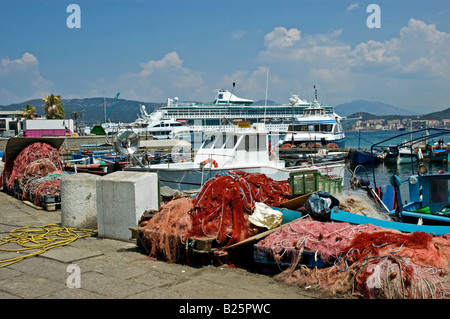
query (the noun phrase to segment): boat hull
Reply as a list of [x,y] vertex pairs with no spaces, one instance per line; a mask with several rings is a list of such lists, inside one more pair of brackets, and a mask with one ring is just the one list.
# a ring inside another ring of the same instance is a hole
[[445,161],[447,161],[447,150],[433,150],[430,154],[430,159],[432,162],[441,163]]
[[373,218],[344,211],[338,210],[331,213],[331,220],[351,223],[356,224],[370,224],[381,227],[389,229],[393,229],[405,232],[410,232],[421,231],[440,236],[450,233],[450,225],[422,225],[399,222],[382,220],[382,219]]
[[334,163],[329,165],[297,167],[281,168],[273,166],[260,166],[248,167],[250,166],[219,168],[194,168],[188,165],[181,165],[177,167],[173,164],[167,165],[156,165],[148,167],[128,167],[123,170],[130,171],[141,171],[157,173],[160,185],[168,187],[174,190],[187,191],[200,189],[205,182],[219,174],[225,174],[230,170],[242,171],[250,173],[261,173],[274,180],[279,181],[288,181],[290,173],[292,173],[317,169],[323,175],[336,178],[340,177],[343,181],[345,170],[345,163]]
[[376,155],[378,154],[372,154],[369,152],[361,150],[351,150],[349,156],[350,154],[350,159],[353,163],[358,164],[371,164],[380,163],[380,158]]
[[418,160],[418,156],[415,154],[403,154],[399,156],[389,156],[391,155],[386,156],[386,163],[391,164],[410,164],[412,161],[413,163],[416,162]]

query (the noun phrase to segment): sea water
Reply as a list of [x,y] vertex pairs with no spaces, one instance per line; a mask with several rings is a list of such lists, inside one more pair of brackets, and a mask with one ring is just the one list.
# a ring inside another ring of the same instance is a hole
[[[402,182],[400,189],[403,203],[409,199],[408,182],[408,177],[417,173],[419,162],[414,163],[406,163],[399,165],[382,163],[375,165],[368,164],[358,168],[356,173],[358,177],[369,181],[371,187],[390,184],[390,179],[394,174],[398,176]],[[411,135],[408,131],[389,131],[379,130],[381,131],[346,132],[346,148],[358,148],[370,150],[372,145],[388,146],[391,145],[393,146],[411,139]],[[434,173],[442,171],[448,172],[450,166],[446,163],[437,163],[429,161],[424,161],[429,173]],[[354,172],[357,165],[347,162],[347,166],[348,170],[345,177],[344,184],[344,188],[349,188],[351,176],[350,171]],[[450,140],[450,135],[442,135],[445,144]],[[438,143],[439,136],[430,140],[431,143]],[[418,134],[413,134],[412,139],[418,138]],[[385,141],[391,138],[393,140]]]

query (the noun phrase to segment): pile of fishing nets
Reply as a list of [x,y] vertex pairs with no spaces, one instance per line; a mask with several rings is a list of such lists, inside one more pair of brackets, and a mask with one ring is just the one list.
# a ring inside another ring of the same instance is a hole
[[5,164],[4,170],[2,171],[1,182],[0,186],[7,192],[13,192],[19,189],[23,192],[23,198],[32,201],[35,205],[42,206],[44,198],[49,195],[59,197],[60,195],[60,178],[64,175],[62,162],[58,151],[47,143],[36,142],[31,144],[24,148],[14,160],[8,160]]
[[345,211],[364,216],[385,220],[391,220],[388,214],[384,213],[377,207],[372,199],[368,196],[366,191],[359,189],[356,190],[348,191],[343,191],[335,196],[339,201],[339,209]]
[[143,245],[153,258],[163,258],[172,262],[184,260],[186,252],[186,245],[189,239],[209,237],[214,239],[219,247],[233,244],[249,237],[260,229],[247,219],[252,213],[256,202],[262,202],[268,205],[278,206],[281,202],[291,199],[289,183],[275,181],[263,174],[253,173],[247,173],[240,171],[229,171],[224,174],[220,174],[205,183],[200,192],[196,197],[174,199],[163,205],[160,209],[140,231],[140,239]]
[[185,255],[185,236],[190,231],[192,224],[191,218],[188,212],[193,208],[192,198],[181,197],[173,200],[161,206],[159,210],[143,227],[139,234],[140,239],[145,249],[149,254],[152,259],[162,259],[171,262],[177,262],[182,261]]
[[215,238],[220,246],[224,246],[239,242],[253,235],[258,230],[250,222],[248,218],[252,213],[255,207],[255,202],[261,202],[270,206],[278,206],[283,202],[292,198],[290,186],[287,181],[276,181],[268,177],[264,174],[256,173],[248,173],[240,171],[228,171],[227,173],[218,175],[214,178],[205,183],[201,191],[193,201],[194,208],[189,212],[192,218],[192,228],[187,237],[208,237]]
[[[285,254],[290,254],[291,260],[290,267],[281,272],[276,278],[285,282],[303,287],[316,287],[329,292],[334,295],[343,295],[347,294],[362,298],[405,298],[409,299],[442,298],[450,298],[450,279],[448,275],[450,252],[450,235],[442,236],[433,236],[424,232],[404,233],[394,230],[383,229],[372,225],[353,225],[348,223],[315,221],[308,217],[287,224],[277,231],[267,237],[255,246],[272,252],[276,260],[281,258]],[[324,268],[309,268],[305,266],[298,266],[299,255],[304,251],[316,252],[329,265]]]

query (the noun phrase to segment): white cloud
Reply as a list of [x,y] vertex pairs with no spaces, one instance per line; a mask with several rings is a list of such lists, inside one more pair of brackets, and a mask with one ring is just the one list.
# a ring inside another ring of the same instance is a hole
[[22,55],[22,57],[17,59],[4,58],[0,59],[0,105],[6,105],[43,97],[49,93],[49,89],[53,86],[52,82],[43,78],[39,70],[39,60],[32,54],[27,52]]
[[233,38],[231,39],[237,40],[241,39],[245,34],[245,32],[240,30],[240,31],[233,32],[231,36]]
[[[121,91],[121,98],[138,100],[142,101],[163,102],[170,97],[178,96],[184,100],[197,99],[204,96],[204,80],[200,72],[193,71],[184,66],[184,61],[179,57],[178,52],[174,51],[168,53],[159,60],[150,60],[146,62],[140,63],[141,70],[137,72],[130,72],[120,75],[115,83],[106,84],[108,83],[102,80],[102,85],[110,92]],[[94,95],[99,92],[93,87],[91,91]],[[211,93],[209,97],[212,101]],[[97,83],[97,87],[100,87]]]
[[278,48],[289,47],[293,46],[296,42],[300,40],[301,36],[301,32],[298,29],[292,28],[289,30],[283,27],[277,27],[265,36],[264,41],[264,45],[269,48],[278,47]]
[[355,2],[357,3],[353,3],[351,4],[347,7],[347,11],[351,11],[359,8],[359,3]]
[[178,71],[182,70],[183,59],[181,60],[176,52],[170,52],[165,55],[161,60],[151,60],[145,63],[141,63],[142,70],[139,74],[143,77],[147,77],[156,71],[161,71],[159,70],[168,71]]
[[[416,105],[428,103],[426,95],[417,93],[417,87],[421,85],[425,92],[450,81],[450,34],[437,30],[436,26],[419,20],[410,19],[407,26],[401,28],[398,35],[383,42],[370,40],[353,46],[340,40],[341,30],[332,31],[326,34],[304,34],[296,38],[291,35],[300,34],[301,30],[288,31],[280,26],[268,33],[264,39],[265,49],[259,53],[256,61],[262,65],[270,65],[272,70],[281,78],[290,80],[284,89],[295,90],[294,85],[310,90],[313,84],[326,89],[329,97],[340,103],[353,98],[370,98],[378,96],[379,100],[402,106],[412,103]],[[439,101],[435,98],[432,104],[448,106],[449,92],[441,92]],[[402,89],[409,93],[399,94],[398,88]],[[282,88],[278,91],[281,97]]]

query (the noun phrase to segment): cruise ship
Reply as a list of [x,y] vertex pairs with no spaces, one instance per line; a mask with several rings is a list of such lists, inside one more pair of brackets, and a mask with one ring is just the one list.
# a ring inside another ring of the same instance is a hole
[[[193,131],[215,131],[219,130],[224,131],[235,130],[236,126],[245,127],[250,127],[256,123],[265,123],[266,129],[270,131],[286,132],[291,124],[297,119],[302,117],[305,110],[313,105],[313,103],[304,101],[297,95],[293,95],[289,100],[289,104],[275,105],[254,105],[253,100],[239,98],[231,92],[225,89],[217,90],[214,102],[205,104],[201,103],[184,102],[180,102],[178,98],[168,98],[166,105],[153,112],[152,116],[161,120],[175,120],[188,127]],[[322,105],[325,114],[335,115],[333,107],[329,105]]]
[[271,134],[275,134],[279,144],[303,144],[308,145],[318,143],[325,145],[332,143],[343,148],[345,144],[345,136],[341,123],[342,118],[334,112],[334,108],[330,105],[326,105],[318,103],[316,87],[314,85],[315,97],[312,102],[308,102],[295,95],[291,96],[288,104],[274,105],[255,105],[253,100],[238,97],[226,89],[217,90],[213,103],[206,103],[180,102],[178,98],[168,98],[165,106],[159,108],[148,116],[161,121],[176,121],[183,124],[184,130],[176,129],[170,134],[170,138],[186,139],[177,136],[177,131],[186,136],[186,131],[194,132],[198,137],[199,132],[226,131],[234,131],[237,127],[248,128],[258,123],[264,123],[266,128]]

